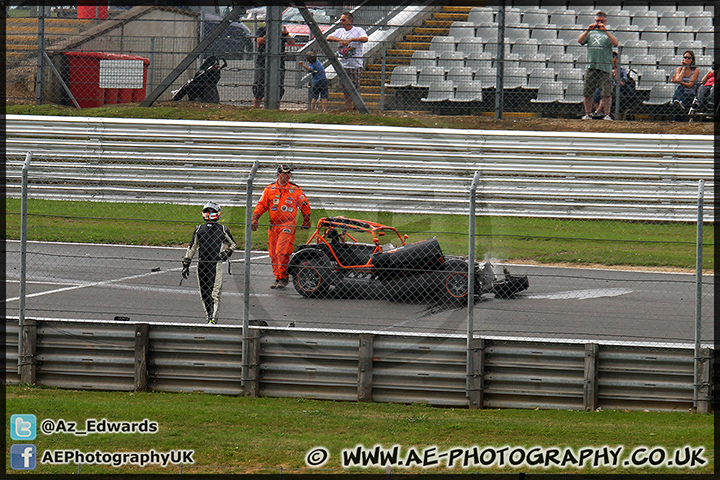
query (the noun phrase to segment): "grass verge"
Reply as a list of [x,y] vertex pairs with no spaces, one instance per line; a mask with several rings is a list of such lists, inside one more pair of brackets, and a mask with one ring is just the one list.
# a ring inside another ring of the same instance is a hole
[[[340,461],[342,450],[381,445],[388,449],[399,444],[402,459],[411,448],[420,452],[434,446],[439,453],[457,447],[507,447],[572,449],[577,452],[586,447],[622,447],[621,466],[592,468],[591,461],[582,467],[534,466],[483,466],[446,468],[447,458],[430,468],[395,468],[394,473],[584,473],[588,474],[629,473],[663,474],[676,473],[708,474],[714,471],[713,415],[702,414],[625,411],[476,410],[382,403],[356,403],[280,398],[252,398],[189,393],[84,392],[24,386],[7,386],[6,391],[6,419],[9,425],[11,414],[35,414],[39,425],[44,418],[78,422],[78,430],[84,430],[87,418],[140,422],[145,418],[158,423],[158,432],[153,434],[97,434],[82,436],[67,434],[39,435],[34,442],[41,458],[45,450],[69,450],[115,452],[169,451],[175,449],[194,450],[193,465],[183,465],[183,474],[204,473],[385,473],[384,467],[343,468]],[[643,446],[650,448],[662,447],[672,459],[677,448],[682,460],[685,447],[704,448],[700,456],[707,462],[694,468],[663,465],[652,468],[648,462],[634,469],[622,464],[634,449]],[[81,473],[179,473],[180,465],[146,467],[81,465]],[[319,445],[330,452],[330,459],[321,468],[311,469],[305,463],[305,455]],[[79,466],[39,464],[34,474],[75,474]],[[13,443],[6,431],[8,445]]]
[[[618,266],[668,267],[690,269],[695,268],[696,228],[695,224],[609,221],[586,221],[543,218],[495,217],[477,217],[476,257],[528,262],[590,264]],[[197,206],[164,204],[96,203],[31,199],[28,203],[28,236],[31,240],[167,246],[187,244],[194,225],[201,221]],[[312,216],[314,222],[326,215],[338,215],[375,221],[396,227],[399,231],[410,235],[409,242],[437,236],[446,254],[467,255],[468,218],[457,215],[418,215],[369,212],[335,211],[315,209]],[[225,207],[222,221],[230,227],[239,246],[244,244],[245,208]],[[6,239],[19,239],[20,203],[18,199],[6,198]],[[704,227],[704,248],[703,269],[714,269],[714,225]],[[261,227],[252,237],[253,249],[266,249],[267,231]],[[313,230],[298,230],[296,243],[305,243]]]

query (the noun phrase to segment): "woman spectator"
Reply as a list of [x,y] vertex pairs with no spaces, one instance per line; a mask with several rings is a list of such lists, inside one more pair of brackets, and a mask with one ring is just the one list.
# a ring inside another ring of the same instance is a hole
[[[681,66],[677,67],[675,74],[671,77],[671,82],[679,84],[678,85],[673,96],[673,103],[681,110],[686,113],[691,103],[697,94],[699,71],[695,65],[695,56],[693,51],[688,50],[684,52]],[[679,121],[679,115],[676,115],[674,119]]]

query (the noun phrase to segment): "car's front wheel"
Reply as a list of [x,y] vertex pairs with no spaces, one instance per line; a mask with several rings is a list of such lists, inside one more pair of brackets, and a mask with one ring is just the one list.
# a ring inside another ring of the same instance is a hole
[[293,276],[293,284],[296,291],[301,295],[309,298],[321,296],[327,293],[331,284],[332,272],[332,268],[328,260],[319,256],[305,259],[301,261],[297,267]]
[[450,260],[445,263],[441,276],[440,300],[446,303],[458,306],[467,303],[468,287],[468,266],[467,262],[460,260]]

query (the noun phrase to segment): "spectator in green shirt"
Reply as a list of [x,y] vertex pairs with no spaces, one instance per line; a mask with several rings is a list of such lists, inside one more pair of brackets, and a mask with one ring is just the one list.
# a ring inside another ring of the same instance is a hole
[[600,88],[601,98],[598,111],[605,114],[604,120],[613,120],[610,116],[611,98],[613,85],[612,70],[612,58],[613,48],[619,45],[618,39],[606,28],[607,14],[599,10],[595,16],[595,22],[587,27],[578,38],[578,43],[588,46],[588,64],[585,76],[583,91],[585,114],[583,120],[592,119],[593,97],[596,89]]

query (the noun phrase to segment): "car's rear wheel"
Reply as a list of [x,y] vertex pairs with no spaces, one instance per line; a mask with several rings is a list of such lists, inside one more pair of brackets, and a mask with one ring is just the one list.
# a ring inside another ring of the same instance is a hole
[[442,283],[440,293],[440,300],[446,303],[459,306],[467,302],[468,288],[468,266],[467,262],[460,260],[451,260],[445,263],[441,276]]
[[302,296],[311,298],[321,296],[326,294],[331,284],[332,270],[330,263],[327,259],[320,257],[312,257],[301,261],[297,267],[293,276],[293,284],[296,291]]

